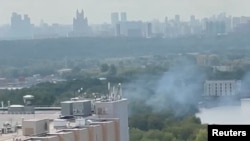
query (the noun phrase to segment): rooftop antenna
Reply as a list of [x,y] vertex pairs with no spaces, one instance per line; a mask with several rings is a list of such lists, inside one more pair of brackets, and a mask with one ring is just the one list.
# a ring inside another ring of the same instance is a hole
[[112,95],[112,100],[114,100],[116,96],[115,86],[113,86]]
[[110,89],[110,82],[108,82],[108,95],[109,97],[111,92]]
[[8,107],[10,107],[10,101],[8,101]]
[[120,100],[122,97],[122,86],[120,82],[119,84],[119,90]]

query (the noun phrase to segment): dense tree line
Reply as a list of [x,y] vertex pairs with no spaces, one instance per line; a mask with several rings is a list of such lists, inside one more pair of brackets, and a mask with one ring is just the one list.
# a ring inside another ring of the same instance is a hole
[[[140,104],[130,103],[133,105],[130,109],[131,114],[129,119],[130,135],[130,141],[207,141],[207,129],[206,125],[202,125],[200,119],[194,116],[197,111],[192,108],[186,113],[181,116],[177,116],[174,114],[174,110],[169,109],[169,107],[165,107],[163,111],[159,112],[152,111],[152,108],[147,105],[141,101]],[[171,102],[171,100],[166,100],[166,102]],[[175,107],[178,108],[184,108],[182,107]],[[189,104],[184,106],[190,106]]]
[[[129,99],[129,114],[130,140],[133,141],[184,141],[206,141],[207,139],[206,125],[202,125],[200,120],[193,115],[198,112],[197,107],[191,103],[182,106],[174,100],[169,97],[169,99],[165,99],[167,105],[175,105],[176,108],[166,106],[160,111],[156,111],[149,105],[145,103],[146,98],[141,100],[135,99],[133,100]],[[0,91],[0,99],[4,101],[10,100],[12,104],[23,104],[22,100],[22,96],[27,94],[31,94],[35,96],[34,104],[38,106],[52,105],[59,106],[61,100],[69,100],[71,97],[83,95],[87,91],[87,96],[91,97],[93,92],[94,93],[102,95],[107,93],[107,82],[112,82],[112,84],[119,82],[127,82],[129,81],[120,78],[114,77],[108,77],[108,80],[103,81],[99,79],[95,78],[86,77],[84,78],[71,80],[54,84],[55,83],[42,83],[32,87],[24,89],[11,91],[5,90]],[[145,97],[153,92],[153,90],[146,84],[147,89],[145,89],[145,95],[141,97]],[[183,114],[179,115],[174,114],[177,112],[177,108],[181,110],[185,109]],[[158,77],[149,77],[153,81],[158,79]],[[77,91],[82,87],[82,92]]]
[[[151,105],[147,105],[145,100],[151,96],[156,95],[155,86],[158,84],[156,83],[169,68],[167,66],[147,65],[142,68],[141,67],[131,68],[127,67],[123,68],[112,64],[104,64],[100,66],[99,71],[95,72],[90,71],[82,73],[78,68],[67,76],[67,81],[56,83],[41,83],[32,87],[19,90],[0,90],[0,100],[5,101],[5,103],[10,100],[12,104],[23,104],[22,96],[30,94],[35,96],[34,104],[38,106],[46,106],[48,105],[59,106],[61,100],[69,100],[71,97],[84,95],[88,97],[91,97],[93,93],[100,95],[107,94],[107,86],[108,82],[115,84],[120,82],[124,84],[124,93],[126,97],[126,93],[129,88],[127,84],[132,83],[143,76],[147,78],[138,83],[144,82],[140,85],[135,85],[135,88],[141,87],[144,91],[138,95],[144,98],[136,99],[129,99],[129,114],[130,140],[133,141],[207,141],[206,125],[202,125],[200,120],[193,115],[198,112],[197,101],[194,101],[190,103],[180,103],[171,97],[164,97],[165,107],[161,107],[161,111],[156,111]],[[198,93],[194,95],[189,95],[192,97],[198,97]],[[99,80],[100,77],[106,78],[106,80]],[[81,88],[81,92],[77,91]],[[184,81],[188,81],[188,79]]]
[[207,53],[226,54],[235,56],[236,55],[249,55],[249,46],[250,42],[246,35],[241,35],[231,34],[233,35],[218,36],[208,37],[198,36],[194,36],[170,39],[156,38],[149,39],[141,38],[66,38],[52,39],[30,40],[1,41],[0,42],[0,65],[6,65],[25,66],[31,63],[38,63],[44,60],[61,60],[66,57],[71,58],[85,59],[86,58],[100,58],[121,57],[136,56],[159,55],[164,55],[174,53],[181,53],[198,52]]
[[[100,70],[95,73],[94,74],[91,70],[87,72],[81,72],[80,70],[65,74],[62,77],[66,78],[67,81],[58,82],[56,83],[48,82],[44,83],[40,83],[29,88],[26,88],[14,90],[0,90],[0,100],[5,102],[10,101],[15,104],[23,104],[22,96],[31,94],[35,96],[34,105],[59,105],[61,100],[68,100],[75,96],[81,96],[86,92],[90,97],[92,93],[107,94],[108,87],[108,83],[114,84],[123,83],[128,83],[138,78],[139,76],[144,75],[154,76],[156,80],[166,69],[162,67],[147,67],[143,69],[138,68],[124,69],[119,69],[115,65],[111,64],[112,65],[107,65],[107,70],[103,73],[103,66],[100,66]],[[80,94],[77,90],[81,89]],[[103,80],[99,79],[101,78],[106,78]]]

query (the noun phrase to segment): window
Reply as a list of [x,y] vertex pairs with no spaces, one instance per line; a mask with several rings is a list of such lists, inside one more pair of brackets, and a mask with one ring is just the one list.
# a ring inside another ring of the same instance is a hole
[[102,108],[99,107],[97,110],[97,114],[102,114]]
[[48,130],[48,126],[46,121],[45,123],[44,128],[46,130]]
[[97,110],[97,114],[101,115],[106,114],[107,114],[107,110],[108,112],[107,108],[103,107],[99,107]]
[[109,109],[105,108],[103,110],[103,114],[107,114],[108,110]]

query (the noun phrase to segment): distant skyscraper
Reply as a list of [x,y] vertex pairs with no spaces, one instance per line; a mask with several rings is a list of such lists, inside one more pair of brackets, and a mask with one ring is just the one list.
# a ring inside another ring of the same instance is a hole
[[79,12],[77,9],[76,18],[73,19],[73,29],[74,31],[83,32],[87,29],[88,25],[88,19],[84,17],[84,13],[83,9],[79,14]]
[[123,12],[120,14],[121,18],[121,22],[126,22],[127,20],[127,14],[124,12]]
[[175,15],[175,22],[180,23],[180,15]]
[[221,13],[217,16],[217,20],[220,21],[225,21],[226,19],[226,13]]
[[11,28],[12,30],[16,30],[20,29],[21,23],[22,23],[22,19],[21,15],[18,14],[14,12],[13,14],[12,12],[11,23]]
[[147,37],[151,37],[152,35],[152,23],[147,23],[147,27],[146,34]]
[[112,25],[116,25],[119,21],[119,13],[115,12],[113,13],[111,13],[111,23]]
[[169,37],[171,33],[171,28],[172,30],[171,25],[171,21],[167,18],[169,17],[165,17],[165,27],[164,32],[165,36],[164,34],[165,37]]
[[193,14],[190,18],[190,22],[192,23],[195,22],[196,19],[194,15]]
[[115,32],[116,36],[120,36],[121,34],[121,26],[118,22],[118,24],[116,24],[116,28]]
[[23,25],[26,29],[30,28],[31,23],[30,20],[29,16],[28,15],[24,15],[23,24]]
[[89,30],[88,21],[87,17],[84,16],[84,12],[83,9],[80,13],[77,9],[76,16],[77,17],[73,18],[73,32],[69,35],[74,36],[85,36],[89,35]]
[[165,17],[165,21],[164,19],[165,23],[168,23],[168,17]]
[[226,26],[225,22],[221,21],[207,21],[206,24],[206,33],[210,35],[224,34],[226,31]]
[[250,22],[250,17],[249,17],[244,16],[240,17],[241,24],[245,24]]
[[241,18],[239,17],[233,17],[232,20],[232,27],[233,29],[240,25],[241,23]]
[[22,20],[22,16],[14,12],[13,14],[12,12],[11,23],[11,27],[10,38],[17,39],[25,39],[29,38],[28,39],[33,37],[32,29],[32,25],[31,25],[29,16],[28,15],[24,15],[24,17]]

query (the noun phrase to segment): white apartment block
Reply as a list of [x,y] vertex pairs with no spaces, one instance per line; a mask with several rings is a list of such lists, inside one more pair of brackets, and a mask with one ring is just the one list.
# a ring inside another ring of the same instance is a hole
[[235,80],[206,80],[204,84],[204,92],[203,96],[235,96],[240,94],[241,81]]

